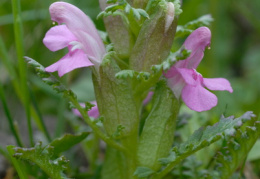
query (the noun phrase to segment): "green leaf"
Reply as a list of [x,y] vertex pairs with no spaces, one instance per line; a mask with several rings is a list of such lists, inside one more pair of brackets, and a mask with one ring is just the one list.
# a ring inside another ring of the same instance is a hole
[[219,122],[211,126],[206,127],[205,129],[201,128],[195,131],[191,137],[189,137],[187,141],[183,143],[178,147],[175,147],[172,149],[177,155],[175,160],[170,162],[163,170],[155,175],[154,178],[159,177],[165,176],[168,173],[179,163],[184,159],[191,155],[197,151],[208,146],[224,137],[230,137],[235,135],[240,132],[239,131],[242,126],[246,121],[250,121],[252,117],[256,117],[255,116],[252,112],[246,112],[245,114],[238,118],[234,119],[234,116],[228,117],[229,118],[222,117]]
[[252,112],[248,112],[238,118],[234,119],[234,116],[228,117],[229,118],[222,117],[219,122],[211,126],[206,127],[206,129],[201,128],[194,132],[194,133],[187,141],[182,144],[181,144],[179,148],[177,148],[178,153],[181,154],[186,153],[190,151],[196,150],[196,151],[207,146],[216,141],[222,138],[224,135],[229,136],[234,135],[236,131],[236,129],[242,126],[242,124],[249,120],[253,117],[255,117],[255,116]]
[[140,178],[144,178],[149,176],[153,174],[154,173],[156,172],[151,169],[147,167],[137,167],[137,168],[134,174],[135,175]]
[[134,8],[132,8],[132,10],[134,17],[138,20],[140,20],[141,17],[138,11]]
[[123,179],[128,178],[126,170],[127,166],[125,160],[126,162],[126,159],[122,152],[120,152],[108,146],[107,150],[106,151],[105,161],[104,161],[101,174],[101,178],[104,179]]
[[195,20],[188,22],[184,27],[188,29],[192,29],[194,30],[202,26],[209,26],[212,21],[213,23],[213,19],[214,20],[210,14],[206,14],[208,15],[204,15]]
[[[77,101],[77,97],[75,93],[71,90],[66,88],[56,77],[49,73],[45,71],[45,69],[43,66],[33,59],[28,57],[24,57],[25,59],[31,67],[33,67],[37,73],[37,74],[41,79],[42,77],[43,82],[51,86],[57,93],[61,93],[76,106],[76,102],[78,107],[79,105]],[[86,112],[91,109],[91,107],[94,105],[90,104],[92,103],[86,102],[86,106],[85,110]]]
[[260,135],[260,123],[259,121],[255,121],[254,120],[253,125],[247,125],[245,129],[246,130],[237,130],[236,134],[229,139],[227,144],[223,149],[218,152],[216,157],[218,177],[220,179],[229,179],[233,174],[236,170],[246,158],[249,152],[259,137]]
[[10,158],[12,162],[12,163],[16,170],[20,178],[21,179],[28,179],[28,177],[25,169],[24,168],[24,164],[23,164],[18,160],[16,158],[12,157],[15,153],[14,148],[16,147],[14,146],[7,146],[7,149],[10,156]]
[[260,139],[258,139],[252,149],[249,153],[247,159],[247,161],[251,161],[260,159],[260,151],[259,153],[260,145]]
[[136,9],[140,15],[144,17],[145,18],[149,19],[149,15],[148,14],[145,10],[141,9]]
[[67,179],[63,172],[68,166],[68,160],[66,160],[64,156],[54,159],[51,158],[53,154],[51,151],[50,147],[42,147],[42,143],[37,143],[34,148],[23,148],[15,147],[17,148],[12,148],[15,152],[13,156],[19,159],[35,163],[36,164],[51,178],[56,179]]
[[89,132],[83,132],[83,133],[75,135],[71,134],[65,134],[64,136],[54,140],[48,145],[54,147],[52,152],[53,152],[54,155],[57,155],[67,150],[78,143],[79,143],[86,138],[89,134]]
[[183,11],[182,12],[180,0],[176,0],[173,2],[175,10],[175,14],[173,15],[177,16],[180,15]]
[[128,3],[125,8],[125,11],[128,15],[130,13],[131,7]]
[[123,70],[121,71],[117,73],[116,73],[115,77],[116,75],[116,78],[121,79],[133,78],[136,74],[137,73],[133,70]]
[[200,27],[205,26],[209,26],[212,21],[214,20],[210,14],[206,14],[208,15],[204,15],[195,20],[189,22],[183,26],[182,25],[178,25],[177,28],[176,37],[183,37],[188,35],[192,33],[193,31],[194,30]]
[[162,69],[165,72],[171,68],[177,61],[186,59],[187,58],[188,58],[191,52],[191,51],[186,49],[182,47],[183,48],[181,48],[177,51],[173,53],[171,52],[170,54],[165,61],[164,60],[161,64],[157,65],[153,65],[151,68],[151,70],[154,72],[152,73],[157,73],[161,71]]
[[176,153],[172,151],[171,151],[169,156],[167,158],[163,158],[159,159],[159,161],[162,165],[166,165],[171,162],[173,162],[176,158]]
[[116,78],[121,79],[125,79],[130,78],[138,80],[139,83],[141,81],[139,80],[143,81],[148,80],[150,76],[150,73],[148,72],[137,72],[133,70],[123,70],[121,71],[116,74]]
[[[167,157],[172,146],[174,137],[174,131],[177,117],[179,109],[179,101],[174,96],[171,89],[169,89],[165,81],[161,81],[157,83],[157,85],[153,97],[152,101],[153,105],[150,113],[145,122],[142,132],[140,136],[138,147],[138,162],[139,166],[148,167],[156,171],[161,167],[159,160],[161,158]],[[149,150],[149,153],[146,151]]]

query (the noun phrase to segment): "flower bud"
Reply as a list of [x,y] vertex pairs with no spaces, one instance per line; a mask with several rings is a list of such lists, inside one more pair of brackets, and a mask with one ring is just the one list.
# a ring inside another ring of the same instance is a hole
[[[129,55],[133,47],[134,41],[134,37],[130,29],[123,21],[122,17],[118,16],[109,16],[104,18],[104,23],[109,37],[111,41],[114,45],[114,49],[117,53],[117,54],[121,59],[125,59],[129,58]],[[100,6],[103,11],[106,8],[107,4],[106,5],[106,0],[99,0]]]
[[171,3],[166,3],[157,5],[157,9],[155,13],[151,15],[150,19],[146,20],[143,25],[137,38],[137,40],[131,54],[130,59],[130,67],[136,71],[149,71],[152,65],[155,65],[160,63],[169,55],[175,34],[177,25],[177,18],[174,18],[174,5]]
[[172,2],[168,2],[168,5],[166,19],[165,28],[165,32],[167,32],[172,23],[174,19],[175,8],[173,3]]

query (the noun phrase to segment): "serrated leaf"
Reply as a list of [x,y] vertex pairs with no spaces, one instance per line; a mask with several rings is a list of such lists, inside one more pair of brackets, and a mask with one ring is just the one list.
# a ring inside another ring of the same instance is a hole
[[173,15],[177,16],[180,15],[183,11],[182,12],[180,0],[176,0],[173,2],[175,10],[175,14]]
[[185,28],[194,30],[202,26],[209,26],[212,21],[214,20],[210,14],[206,14],[208,15],[204,15],[195,20],[189,22],[184,26]]
[[137,167],[136,172],[135,170],[134,175],[140,178],[144,178],[149,176],[153,174],[154,173],[155,173],[152,169],[145,167]]
[[145,10],[141,9],[136,9],[140,15],[144,17],[145,18],[149,19],[149,15],[148,14]]
[[112,12],[116,10],[120,7],[118,4],[112,4],[114,5],[107,6],[105,10],[105,12],[107,12],[111,11]]
[[44,67],[39,63],[31,58],[27,57],[25,57],[25,59],[30,66],[35,67],[33,68],[37,71],[37,75],[42,78],[43,82],[44,82],[49,85],[52,86],[53,89],[59,93],[63,93],[65,97],[70,98],[76,99],[76,96],[71,90],[67,89],[66,88],[63,84],[52,75],[50,73],[46,72]]
[[7,149],[10,156],[10,158],[14,167],[15,167],[16,171],[18,174],[20,178],[24,179],[28,179],[24,165],[18,160],[16,158],[12,157],[15,153],[14,148],[16,147],[14,146],[7,146]]
[[177,51],[173,53],[171,52],[170,54],[164,62],[161,63],[163,64],[157,65],[153,65],[151,68],[151,69],[154,73],[158,73],[160,70],[164,70],[165,72],[171,68],[177,61],[187,59],[189,56],[191,52],[191,51],[186,49],[182,47],[183,48],[181,48]]
[[134,17],[138,20],[140,20],[141,17],[138,11],[134,8],[132,8],[132,10]]
[[123,70],[121,71],[117,73],[116,73],[115,77],[116,75],[116,78],[120,79],[133,78],[135,75],[135,71],[131,70]]
[[173,162],[176,158],[176,153],[173,151],[171,151],[169,156],[167,158],[163,158],[159,159],[159,161],[162,165],[166,165],[170,163],[171,162]]
[[49,150],[45,150],[48,149],[44,147],[43,148],[41,143],[37,143],[35,147],[33,148],[21,148],[17,147],[12,149],[15,151],[14,157],[37,164],[50,178],[61,179],[67,179],[63,172],[68,166],[68,160],[66,160],[64,156],[54,159],[50,158],[52,157],[52,153],[49,153]]
[[214,20],[210,14],[206,14],[208,15],[204,15],[200,17],[199,18],[189,22],[183,26],[181,25],[179,25],[177,26],[176,37],[183,37],[188,35],[192,33],[193,31],[194,30],[200,27],[205,26],[209,26],[212,21]]
[[88,132],[83,132],[83,133],[75,135],[71,134],[65,134],[64,136],[57,139],[56,139],[49,144],[50,146],[54,147],[53,151],[54,155],[57,155],[67,150],[78,143],[79,143],[86,138],[89,134]]
[[125,11],[128,15],[130,13],[131,7],[128,3],[125,8]]
[[[209,126],[205,129],[201,128],[195,131],[191,137],[189,137],[187,141],[183,143],[178,147],[173,147],[172,151],[176,152],[177,156],[175,160],[171,162],[166,166],[164,170],[154,175],[154,179],[155,178],[159,176],[161,177],[164,176],[173,169],[174,165],[175,166],[183,160],[197,151],[208,146],[224,137],[232,137],[228,131],[235,129],[233,130],[236,132],[231,135],[239,135],[240,131],[240,127],[246,122],[250,120],[251,120],[251,118],[256,116],[251,112],[246,112],[245,114],[238,118],[234,119],[234,117],[233,116],[226,118],[222,117],[219,122],[212,126]],[[238,146],[233,144],[233,149],[234,147],[238,150]],[[240,135],[240,138],[244,137],[244,138],[248,135]],[[252,130],[255,128],[249,128],[247,127],[248,130]],[[230,160],[230,158],[226,157],[225,160]],[[256,124],[259,125],[259,123]]]
[[246,126],[245,130],[243,131],[239,129],[236,133],[227,144],[218,154],[216,158],[217,164],[218,168],[217,166],[218,178],[221,179],[229,179],[245,159],[247,156],[249,152],[259,137],[260,135],[260,123],[259,121],[255,121],[253,125],[254,126]]
[[138,80],[138,83],[140,83],[140,80],[145,81],[143,80],[148,80],[150,76],[150,73],[148,72],[137,72],[133,70],[123,70],[121,71],[116,74],[116,78],[121,79],[125,79],[129,78]]
[[209,126],[205,129],[201,128],[194,132],[194,134],[184,143],[179,147],[179,153],[183,153],[187,151],[187,147],[191,146],[192,150],[197,149],[195,148],[200,148],[200,145],[203,145],[203,142],[207,145],[214,142],[219,139],[224,135],[230,135],[229,131],[234,129],[235,130],[233,132],[237,131],[235,129],[236,128],[240,125],[240,126],[245,122],[255,116],[252,112],[248,112],[238,118],[234,119],[234,116],[228,117],[229,118],[222,117],[219,122],[213,125],[214,126]]

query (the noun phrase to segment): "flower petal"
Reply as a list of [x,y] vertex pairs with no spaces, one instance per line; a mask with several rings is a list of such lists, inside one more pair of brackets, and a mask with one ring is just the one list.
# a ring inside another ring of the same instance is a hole
[[89,116],[94,118],[98,118],[100,114],[99,113],[98,107],[96,101],[92,101],[94,102],[90,102],[95,105],[95,106],[91,108],[88,112],[88,114]]
[[51,28],[46,34],[43,40],[43,42],[48,49],[52,51],[56,51],[64,48],[68,46],[71,41],[75,41],[76,39],[76,37],[70,31],[66,26],[67,25],[59,25]]
[[154,93],[155,92],[152,91],[148,92],[148,93],[146,97],[143,101],[143,104],[146,105],[151,99]]
[[217,101],[218,101],[217,97],[212,93],[207,90],[200,85],[193,86],[191,85],[187,85],[183,88],[182,93],[182,98],[185,104],[191,109],[199,112],[209,110],[217,105]]
[[179,72],[177,71],[175,66],[174,65],[166,72],[168,73],[164,73],[164,76],[167,78],[172,78],[174,76],[179,74]]
[[44,69],[48,72],[51,72],[58,71],[58,73],[60,77],[69,72],[77,68],[85,67],[94,65],[88,60],[88,59],[84,51],[80,50],[76,50],[72,53],[69,53],[67,54],[61,59],[57,62],[53,64],[46,68]]
[[[91,117],[95,118],[99,117],[100,114],[99,113],[96,101],[93,101],[89,103],[96,105],[95,106],[91,108],[88,112],[88,115]],[[72,110],[75,115],[79,117],[83,117],[82,116],[78,110],[76,109],[74,109]],[[84,103],[80,103],[81,106],[84,107],[85,107],[85,104]]]
[[206,27],[200,27],[192,32],[185,41],[183,46],[188,50],[190,50],[192,51],[190,55],[187,59],[179,61],[175,64],[175,67],[182,68],[188,68],[192,69],[192,68],[196,69],[202,59],[204,55],[204,53],[205,47],[210,45],[211,38],[211,34],[210,30]]
[[229,81],[223,78],[203,78],[203,83],[205,86],[206,87],[211,90],[219,90],[221,91],[226,90],[230,92],[231,94],[233,91],[233,90]]
[[177,74],[167,80],[167,85],[170,87],[174,94],[177,99],[179,99],[180,98],[183,87],[187,84],[186,83],[182,77],[178,72]]
[[99,35],[95,26],[90,18],[78,8],[75,6],[71,4],[64,2],[56,2],[51,5],[49,9],[51,17],[52,20],[57,22],[60,24],[65,23],[65,24],[72,33],[76,36],[80,42],[81,38],[78,34],[75,34],[75,32],[80,31],[78,30],[84,31],[95,39],[99,47],[102,51],[106,51],[103,43]]
[[181,68],[176,68],[176,69],[181,75],[185,82],[190,85],[195,85],[196,83],[195,78],[194,80],[193,76],[196,75],[193,69]]
[[81,41],[83,45],[83,49],[86,53],[87,54],[89,59],[94,63],[95,62],[99,64],[100,64],[105,53],[106,52],[101,49],[100,49],[95,39],[87,33],[83,31],[79,30],[76,32],[75,32],[77,35],[81,37]]

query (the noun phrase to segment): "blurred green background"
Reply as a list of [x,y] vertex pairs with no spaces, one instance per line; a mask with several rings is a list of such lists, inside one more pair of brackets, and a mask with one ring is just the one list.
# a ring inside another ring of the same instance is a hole
[[[208,78],[225,77],[231,82],[234,92],[231,94],[227,92],[213,92],[218,96],[219,102],[217,106],[210,111],[205,112],[217,120],[221,114],[239,116],[247,111],[252,111],[258,115],[260,111],[260,38],[260,0],[254,0],[246,1],[244,0],[183,0],[183,12],[180,16],[179,25],[183,25],[188,22],[206,14],[211,14],[214,20],[210,27],[212,34],[211,50],[205,50],[205,56],[200,65],[198,70],[203,76]],[[22,0],[21,3],[23,26],[23,36],[24,54],[36,60],[46,67],[61,58],[66,53],[65,49],[54,53],[50,51],[43,45],[42,40],[45,34],[53,25],[49,15],[48,8],[50,4],[55,2],[50,0],[39,1],[33,0]],[[28,83],[31,90],[31,94],[38,107],[38,112],[43,118],[52,136],[60,136],[66,128],[65,121],[70,120],[73,116],[69,109],[67,104],[61,96],[52,91],[50,87],[42,83],[40,79],[33,72],[28,69]],[[0,55],[0,82],[3,86],[8,105],[12,116],[17,122],[24,139],[28,138],[27,133],[27,126],[22,122],[25,118],[24,109],[12,85],[11,77],[2,61],[4,57]],[[13,26],[12,5],[10,0],[0,0],[0,34],[3,40],[5,47],[1,50],[6,50],[9,58],[16,70],[18,67]],[[62,81],[72,88],[76,93],[81,101],[94,100],[94,93],[90,78],[90,71],[87,69],[78,69],[62,77]],[[77,6],[93,19],[98,29],[104,31],[104,26],[102,20],[96,20],[96,16],[100,11],[98,4],[98,0],[70,0],[69,2]],[[4,113],[3,106],[0,104],[0,145],[13,144],[12,140],[3,141],[10,132],[8,128]]]

